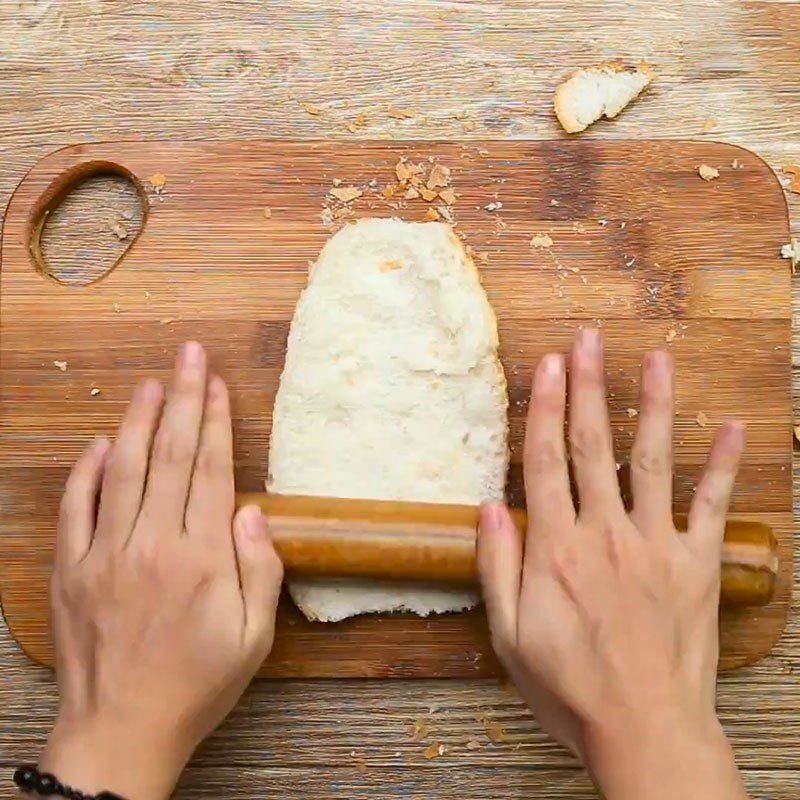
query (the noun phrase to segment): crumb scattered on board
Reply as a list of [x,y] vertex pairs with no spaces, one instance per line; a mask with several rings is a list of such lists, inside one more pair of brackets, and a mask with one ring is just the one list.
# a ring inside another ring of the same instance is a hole
[[638,414],[638,410],[632,407],[626,408],[626,412],[629,418],[634,418],[639,415]]
[[486,719],[485,722],[485,731],[488,738],[495,743],[500,743],[504,741],[506,737],[504,728],[502,724],[495,720]]
[[166,176],[162,173],[155,173],[149,177],[149,182],[155,193],[158,195],[162,194],[167,182]]
[[720,177],[719,170],[706,164],[701,164],[698,168],[698,173],[701,178],[706,181],[711,181]]
[[492,201],[485,205],[484,209],[489,212],[494,212],[499,210],[503,207],[503,203],[500,201]]
[[96,397],[96,396],[100,395],[101,391],[100,389],[96,387],[92,387],[89,392],[92,397]]
[[705,412],[701,411],[696,414],[695,420],[698,426],[705,428],[708,424],[708,417]]
[[674,328],[670,328],[667,332],[665,336],[665,343],[672,343],[677,336],[677,332]]
[[793,274],[800,259],[800,241],[794,238],[790,242],[782,246],[781,249],[780,254],[782,258],[790,260],[791,269]]
[[110,229],[119,240],[125,240],[128,236],[128,231],[124,223],[120,220],[114,220],[110,225]]
[[552,247],[553,243],[552,238],[546,233],[537,233],[530,239],[530,247],[533,249],[544,249]]
[[429,760],[436,758],[443,755],[445,751],[444,745],[437,742],[432,742],[424,751],[424,757]]
[[792,176],[787,188],[792,192],[800,194],[800,165],[789,164],[791,165],[785,165],[782,169],[783,173]]
[[344,203],[350,202],[362,196],[362,190],[354,186],[349,186],[343,187],[339,186],[335,186],[329,190],[329,194],[341,202]]
[[472,739],[466,743],[466,748],[470,750],[476,750],[481,748],[482,746],[478,740]]
[[429,729],[428,726],[428,719],[425,717],[418,717],[411,726],[410,733],[412,740],[416,742],[422,740],[427,737]]
[[301,104],[305,111],[309,114],[313,116],[317,116],[321,114],[322,110],[323,109],[319,106],[311,103],[305,102]]
[[410,119],[417,115],[415,109],[406,109],[393,106],[389,106],[387,109],[388,116],[394,119]]
[[271,208],[267,207],[266,207],[262,210],[263,216],[264,218],[269,219],[272,217],[272,212]]
[[68,363],[66,360],[62,361],[60,360],[54,360],[53,365],[58,369],[63,372],[67,371]]

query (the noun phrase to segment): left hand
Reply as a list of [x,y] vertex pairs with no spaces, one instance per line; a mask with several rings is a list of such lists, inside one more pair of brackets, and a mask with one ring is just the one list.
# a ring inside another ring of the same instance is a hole
[[69,477],[61,505],[51,597],[60,705],[58,718],[39,767],[83,792],[113,791],[131,800],[161,800],[168,797],[193,749],[227,716],[271,648],[283,570],[258,507],[246,507],[234,516],[232,432],[228,395],[224,382],[217,376],[208,377],[206,355],[200,345],[191,341],[182,347],[168,393],[152,379],[137,388],[114,444],[100,438],[81,457]]

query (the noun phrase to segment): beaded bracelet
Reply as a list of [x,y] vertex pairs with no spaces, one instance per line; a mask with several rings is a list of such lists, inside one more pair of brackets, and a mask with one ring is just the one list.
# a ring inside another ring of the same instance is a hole
[[64,785],[51,774],[40,772],[35,765],[28,765],[17,768],[14,774],[14,782],[23,792],[34,793],[42,797],[61,797],[67,800],[125,800],[120,795],[107,791],[94,795],[87,794],[71,787]]

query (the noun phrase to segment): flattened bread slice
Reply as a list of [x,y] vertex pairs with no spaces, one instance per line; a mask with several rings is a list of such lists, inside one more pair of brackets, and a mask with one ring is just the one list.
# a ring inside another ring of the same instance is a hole
[[[502,498],[508,460],[506,383],[499,360],[496,321],[473,264],[453,231],[442,223],[408,223],[395,219],[365,219],[345,227],[328,241],[310,274],[309,283],[298,303],[289,335],[286,360],[274,409],[268,487],[272,492],[360,498],[476,504],[487,498]],[[427,586],[357,581],[306,580],[290,583],[291,596],[309,619],[331,621],[362,613],[406,610],[422,615],[467,609],[478,602],[477,593]]]
[[564,130],[571,134],[584,130],[602,117],[614,118],[654,80],[655,74],[651,67],[645,63],[632,67],[615,62],[609,62],[586,69],[578,70],[556,89],[554,101],[555,113]]

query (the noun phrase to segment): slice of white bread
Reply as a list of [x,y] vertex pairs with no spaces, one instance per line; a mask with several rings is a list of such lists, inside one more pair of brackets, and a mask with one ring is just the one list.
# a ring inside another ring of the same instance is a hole
[[655,74],[651,67],[644,63],[632,67],[616,62],[609,62],[575,72],[556,89],[554,100],[555,113],[564,130],[570,133],[581,132],[603,116],[614,118],[654,80]]
[[[473,504],[503,495],[508,458],[506,381],[499,361],[496,321],[480,282],[477,270],[452,230],[442,223],[408,223],[395,219],[363,219],[342,229],[325,244],[297,306],[289,334],[285,365],[275,403],[270,448],[268,489],[275,493]],[[421,615],[466,609],[478,603],[478,593],[431,586],[327,579],[290,582],[291,597],[310,620],[333,621],[363,613],[407,610]]]

